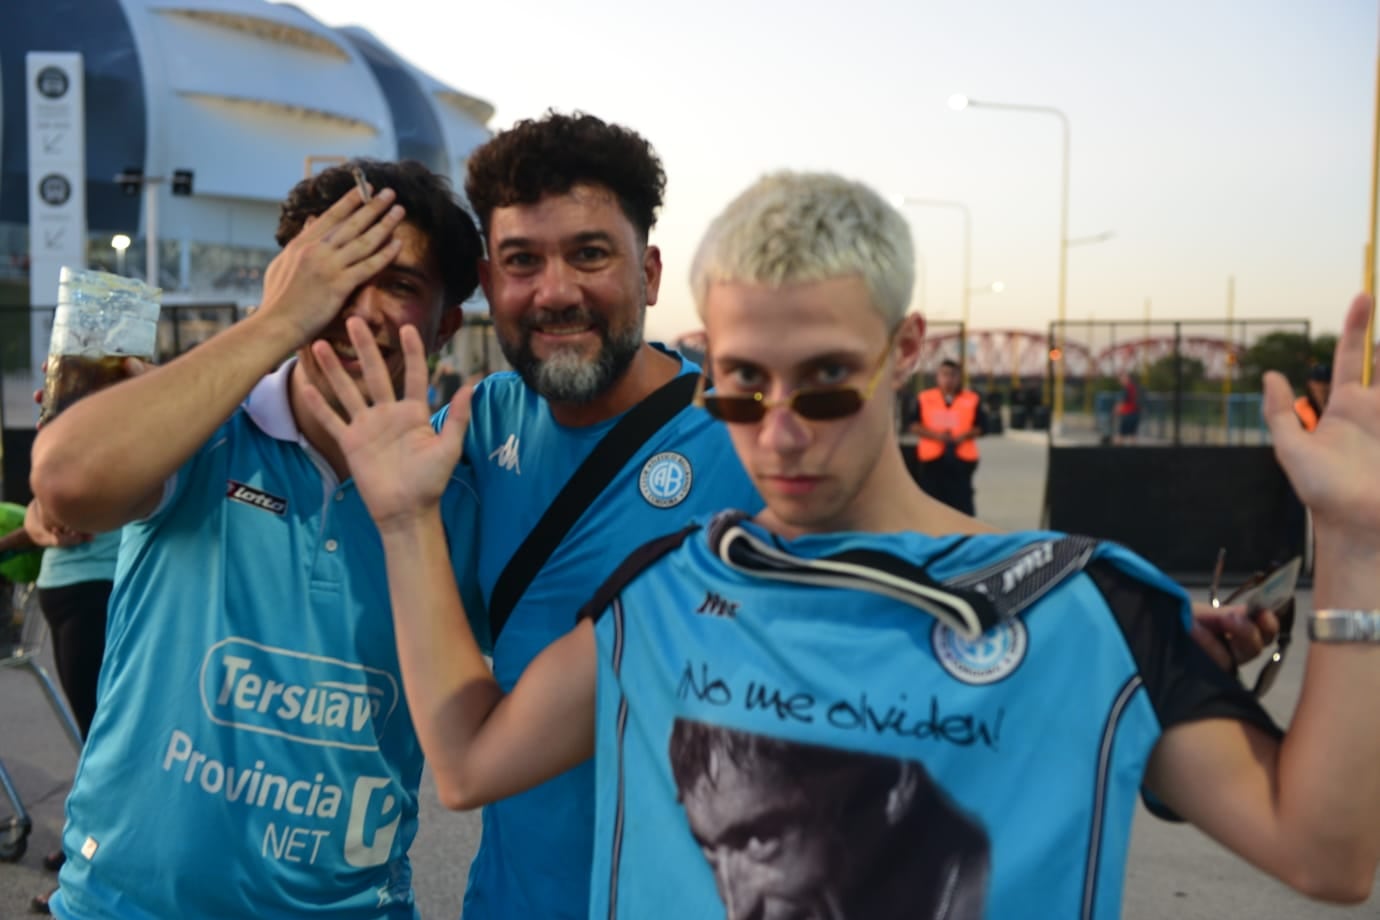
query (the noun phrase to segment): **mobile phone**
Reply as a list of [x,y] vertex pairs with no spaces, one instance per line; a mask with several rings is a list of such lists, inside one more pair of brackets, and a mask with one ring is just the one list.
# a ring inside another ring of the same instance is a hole
[[1253,621],[1264,611],[1278,612],[1294,595],[1302,563],[1301,557],[1295,557],[1268,574],[1263,581],[1231,600],[1232,605],[1242,604],[1246,606],[1248,615]]

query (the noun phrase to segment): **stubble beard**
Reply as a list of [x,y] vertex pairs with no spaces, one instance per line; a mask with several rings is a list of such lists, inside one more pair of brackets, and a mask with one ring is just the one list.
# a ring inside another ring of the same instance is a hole
[[645,315],[644,311],[639,311],[635,320],[622,329],[611,331],[601,318],[584,316],[582,311],[565,311],[562,317],[573,312],[581,318],[592,322],[601,340],[599,351],[594,357],[588,358],[575,349],[560,349],[546,359],[537,358],[531,348],[531,329],[525,326],[520,333],[520,341],[512,342],[499,335],[499,345],[506,358],[527,385],[550,402],[577,405],[588,404],[609,391],[627,371],[643,342]]

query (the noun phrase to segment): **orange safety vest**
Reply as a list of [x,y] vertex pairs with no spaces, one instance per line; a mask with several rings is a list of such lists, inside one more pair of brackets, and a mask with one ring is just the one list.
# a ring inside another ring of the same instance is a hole
[[1319,416],[1307,396],[1302,396],[1297,399],[1294,405],[1294,409],[1304,428],[1310,432],[1315,431],[1319,422]]
[[[974,429],[979,411],[979,398],[975,392],[968,390],[960,391],[955,397],[952,404],[946,403],[942,390],[936,387],[921,391],[918,398],[921,424],[926,428],[935,431],[945,431],[958,438]],[[918,459],[922,462],[937,460],[943,455],[945,446],[943,441],[922,437],[917,444]],[[976,440],[971,438],[956,445],[956,454],[959,460],[977,462],[979,455]]]

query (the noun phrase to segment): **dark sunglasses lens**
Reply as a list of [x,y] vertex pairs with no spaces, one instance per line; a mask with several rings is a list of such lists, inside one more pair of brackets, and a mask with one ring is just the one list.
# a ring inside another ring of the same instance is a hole
[[862,406],[862,395],[858,390],[849,388],[827,390],[805,391],[796,394],[793,401],[793,408],[796,413],[805,418],[819,421],[839,419],[855,414]]
[[726,396],[706,393],[702,398],[704,407],[711,416],[726,423],[748,423],[760,421],[765,416],[765,411],[760,401],[748,396]]

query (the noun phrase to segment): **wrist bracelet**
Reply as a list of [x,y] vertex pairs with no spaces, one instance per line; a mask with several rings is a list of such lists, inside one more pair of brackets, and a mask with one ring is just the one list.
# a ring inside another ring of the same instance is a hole
[[1312,612],[1308,619],[1309,640],[1328,643],[1380,643],[1380,609],[1367,610],[1353,609],[1320,609]]

